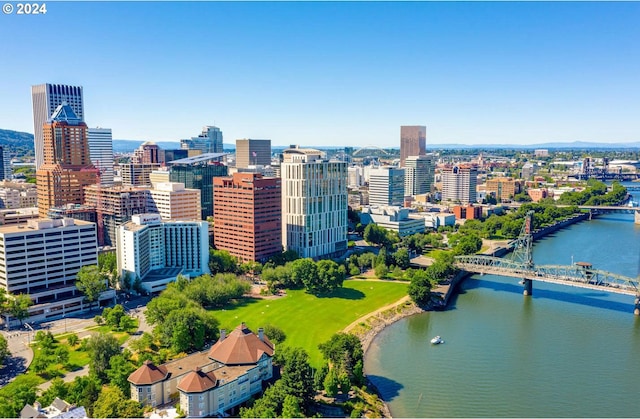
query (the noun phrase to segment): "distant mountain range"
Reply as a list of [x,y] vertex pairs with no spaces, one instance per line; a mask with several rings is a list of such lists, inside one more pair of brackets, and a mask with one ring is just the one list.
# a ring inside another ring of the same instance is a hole
[[[624,143],[605,143],[578,141],[572,142],[550,142],[526,145],[512,144],[478,144],[474,145],[464,144],[431,144],[427,143],[427,149],[477,149],[481,150],[500,149],[636,149],[640,148],[640,141]],[[34,146],[34,139],[33,134],[16,131],[0,129],[0,145],[8,145],[10,149],[16,150],[20,148],[33,150]],[[116,153],[122,153],[131,152],[137,148],[145,141],[141,140],[121,140],[117,139],[113,141],[113,151]],[[179,142],[164,142],[160,141],[155,143],[163,149],[176,149],[180,148]],[[338,146],[316,146],[308,145],[318,149],[339,149],[344,147]],[[224,144],[224,151],[235,152],[235,144]],[[281,150],[287,148],[287,146],[275,146],[271,147],[275,150]],[[356,145],[353,149],[359,149]],[[390,148],[399,148],[397,147],[387,147]]]

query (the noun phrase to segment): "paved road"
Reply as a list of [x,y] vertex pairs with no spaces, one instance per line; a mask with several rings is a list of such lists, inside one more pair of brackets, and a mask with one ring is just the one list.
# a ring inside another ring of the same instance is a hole
[[[96,325],[93,318],[102,312],[94,309],[93,311],[43,323],[38,325],[32,325],[35,331],[29,331],[25,328],[11,331],[0,331],[8,341],[8,347],[12,356],[5,361],[5,366],[0,369],[0,387],[4,386],[26,370],[33,360],[33,350],[27,345],[33,340],[35,333],[39,330],[47,330],[56,335],[67,333],[76,333],[80,339],[87,337],[93,332],[86,329]],[[151,331],[152,327],[147,324],[143,312],[151,297],[139,297],[129,300],[122,300],[124,306],[129,314],[139,319],[139,327],[136,335],[140,335],[146,331]],[[87,367],[67,374],[62,378],[66,381],[72,381],[77,376],[89,374]],[[51,383],[43,383],[39,388],[46,389]],[[128,340],[124,346],[128,346]]]

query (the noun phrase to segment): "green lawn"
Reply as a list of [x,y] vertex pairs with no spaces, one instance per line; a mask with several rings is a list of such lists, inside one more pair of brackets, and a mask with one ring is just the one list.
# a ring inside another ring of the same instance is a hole
[[398,300],[407,294],[407,283],[391,282],[346,280],[342,288],[326,296],[318,297],[306,293],[302,290],[287,291],[287,295],[273,299],[243,299],[239,304],[215,311],[216,318],[220,321],[221,327],[230,331],[244,321],[249,328],[255,332],[263,325],[269,323],[282,329],[288,335],[284,344],[303,348],[309,353],[311,363],[315,368],[321,365],[322,357],[317,347],[320,343],[327,341],[331,336],[362,316]]

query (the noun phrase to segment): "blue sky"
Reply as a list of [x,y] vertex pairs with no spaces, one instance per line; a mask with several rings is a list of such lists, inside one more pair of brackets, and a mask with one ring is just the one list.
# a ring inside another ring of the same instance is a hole
[[30,85],[48,82],[83,85],[85,98],[85,118],[89,126],[111,127],[117,139],[172,141],[197,135],[205,124],[222,128],[225,143],[234,143],[236,138],[270,138],[273,144],[399,146],[400,125],[427,125],[427,143],[518,144],[576,140],[606,142],[640,141],[640,3],[622,2],[513,3],[509,2],[179,2],[48,2],[46,16],[0,15],[0,128],[33,132]]

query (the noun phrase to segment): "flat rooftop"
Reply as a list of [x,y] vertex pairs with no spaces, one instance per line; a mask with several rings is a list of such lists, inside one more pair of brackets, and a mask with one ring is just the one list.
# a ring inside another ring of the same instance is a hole
[[143,282],[153,282],[165,279],[171,277],[176,277],[182,272],[183,268],[175,267],[169,267],[167,268],[162,268],[153,270],[146,274],[142,281]]
[[228,153],[204,153],[199,155],[176,160],[174,160],[167,163],[172,164],[191,164],[203,162],[216,159],[219,159],[224,156],[228,155]]

